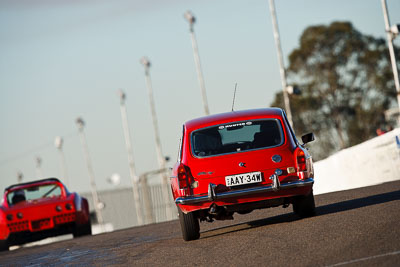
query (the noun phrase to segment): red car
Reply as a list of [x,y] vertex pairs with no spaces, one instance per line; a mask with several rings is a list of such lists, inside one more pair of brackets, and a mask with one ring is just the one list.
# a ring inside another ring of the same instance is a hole
[[294,212],[301,217],[311,216],[315,214],[315,206],[313,192],[314,175],[312,159],[304,144],[314,140],[314,135],[310,133],[302,136],[303,145],[298,141],[288,121],[284,111],[278,108],[267,108],[230,112],[203,117],[186,122],[183,126],[183,132],[180,144],[178,160],[173,169],[171,180],[172,193],[178,208],[179,216],[183,237],[186,241],[198,239],[200,235],[199,221],[207,221],[233,219],[233,213],[245,214],[257,209],[280,206],[288,207],[292,203]]
[[74,237],[82,236],[91,234],[91,225],[89,211],[88,200],[75,193],[70,193],[64,185],[57,178],[49,178],[41,180],[9,186],[5,191],[0,208],[0,250],[8,250],[9,246],[21,244],[34,241],[53,236],[72,233]]

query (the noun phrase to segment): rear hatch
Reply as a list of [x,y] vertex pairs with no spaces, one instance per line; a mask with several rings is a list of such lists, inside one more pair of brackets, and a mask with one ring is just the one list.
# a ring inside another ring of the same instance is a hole
[[209,183],[228,187],[230,189],[235,189],[263,184],[269,184],[272,182],[268,178],[274,173],[277,168],[285,170],[289,167],[294,167],[294,159],[287,140],[286,133],[282,127],[281,121],[277,119],[265,119],[261,120],[251,120],[213,126],[197,130],[191,133],[191,150],[192,156],[188,163],[194,180],[198,181],[198,187],[194,189],[193,194],[200,194],[207,193]]
[[56,225],[65,221],[65,216],[75,216],[75,212],[72,210],[67,210],[66,206],[67,202],[71,204],[71,208],[73,209],[72,201],[63,200],[61,196],[56,197],[25,201],[17,204],[9,208],[8,214],[11,214],[10,218],[13,219],[8,221],[8,226],[11,232],[28,231],[38,231],[52,228]]

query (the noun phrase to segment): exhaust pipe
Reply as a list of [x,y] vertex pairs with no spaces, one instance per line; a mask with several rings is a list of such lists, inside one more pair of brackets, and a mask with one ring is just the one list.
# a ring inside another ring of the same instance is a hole
[[228,212],[225,207],[223,207],[217,206],[214,202],[210,207],[209,212],[208,210],[208,215],[211,221],[215,218],[215,219],[220,220],[233,220],[233,212]]

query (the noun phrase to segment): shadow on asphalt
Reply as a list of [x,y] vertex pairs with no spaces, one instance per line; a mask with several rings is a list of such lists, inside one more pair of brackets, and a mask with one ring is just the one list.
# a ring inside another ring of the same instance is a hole
[[[397,200],[400,200],[400,190],[384,193],[355,199],[343,201],[326,205],[316,207],[316,216],[321,216],[365,207],[384,203]],[[238,224],[205,231],[201,233],[201,239],[205,239],[208,238],[246,230],[264,226],[291,222],[296,221],[301,219],[295,214],[293,213],[285,214],[267,218],[243,223]]]
[[396,200],[400,200],[400,190],[379,194],[366,197],[349,200],[331,204],[320,206],[316,208],[317,216],[335,213],[356,209],[368,206],[380,204]]

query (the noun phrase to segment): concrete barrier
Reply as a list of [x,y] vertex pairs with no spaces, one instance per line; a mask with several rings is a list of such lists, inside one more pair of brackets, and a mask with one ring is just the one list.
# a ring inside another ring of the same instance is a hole
[[396,135],[398,143],[400,138],[400,127],[389,132],[374,138],[358,145],[342,150],[335,154],[323,160],[319,161],[314,164],[315,177],[314,194],[319,194],[368,186],[396,180],[400,180],[400,148],[396,141]]

